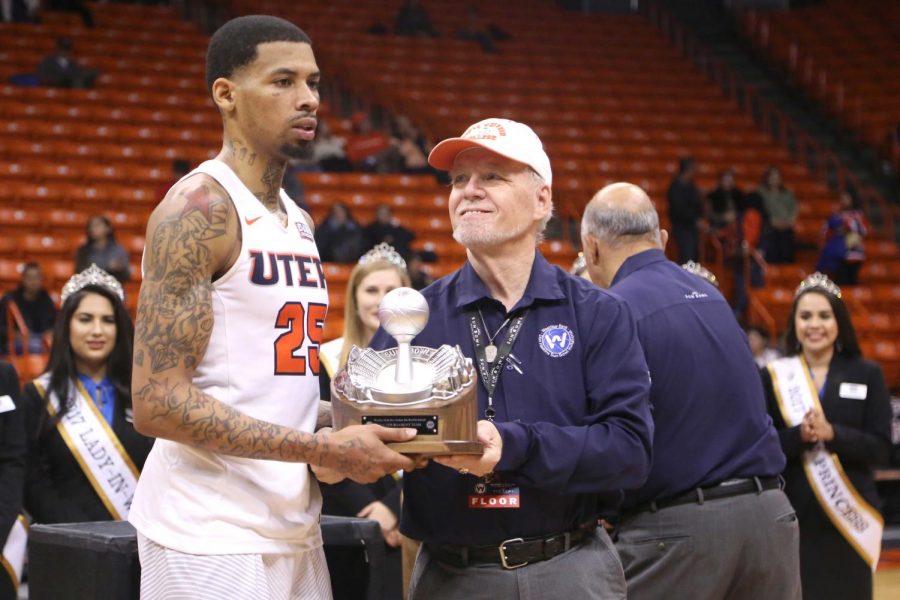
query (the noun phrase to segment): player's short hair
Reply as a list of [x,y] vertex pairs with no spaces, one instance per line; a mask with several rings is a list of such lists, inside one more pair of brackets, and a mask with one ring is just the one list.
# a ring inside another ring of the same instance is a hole
[[284,41],[312,44],[311,39],[305,32],[291,22],[277,17],[262,15],[250,15],[235,18],[227,22],[214,33],[210,40],[207,52],[206,69],[206,78],[207,88],[211,93],[213,84],[219,78],[229,78],[241,68],[253,62],[257,57],[257,46],[264,43]]

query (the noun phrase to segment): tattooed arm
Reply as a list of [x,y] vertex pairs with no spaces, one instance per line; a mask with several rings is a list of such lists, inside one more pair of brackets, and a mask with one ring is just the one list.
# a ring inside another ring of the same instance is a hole
[[223,403],[192,385],[192,377],[207,349],[213,324],[212,282],[215,275],[226,272],[240,250],[240,231],[236,212],[226,192],[207,175],[196,175],[176,184],[149,219],[144,264],[145,273],[140,292],[136,328],[132,389],[136,429],[146,435],[168,439],[219,453],[244,457],[310,463],[335,469],[357,481],[368,482],[401,468],[414,468],[413,461],[388,449],[382,441],[407,441],[414,436],[414,431],[362,426],[311,434],[253,418]]
[[317,430],[325,427],[332,427],[332,411],[330,402],[319,399],[319,408],[318,408],[316,428]]

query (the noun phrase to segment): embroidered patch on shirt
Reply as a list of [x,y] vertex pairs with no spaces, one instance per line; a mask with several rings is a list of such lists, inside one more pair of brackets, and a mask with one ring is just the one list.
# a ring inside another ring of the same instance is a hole
[[309,241],[314,241],[313,235],[309,227],[306,223],[301,221],[297,221],[296,224],[298,230],[301,238],[305,239]]
[[574,345],[574,334],[567,326],[560,324],[544,327],[539,334],[539,344],[542,350],[548,355],[555,358],[561,357],[566,355],[570,352]]

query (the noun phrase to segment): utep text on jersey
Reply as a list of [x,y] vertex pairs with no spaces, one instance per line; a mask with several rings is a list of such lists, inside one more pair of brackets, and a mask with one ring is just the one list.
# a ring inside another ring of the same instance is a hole
[[288,287],[295,286],[327,289],[323,267],[319,257],[286,253],[277,253],[255,250],[249,250],[249,258],[253,261],[250,277],[251,284],[265,286],[270,286],[282,283]]

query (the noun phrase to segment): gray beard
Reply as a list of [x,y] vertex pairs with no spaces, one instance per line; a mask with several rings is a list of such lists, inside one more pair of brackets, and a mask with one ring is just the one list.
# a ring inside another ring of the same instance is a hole
[[496,245],[518,237],[526,231],[530,225],[526,223],[521,229],[505,232],[499,232],[480,227],[478,228],[462,226],[458,226],[453,232],[453,238],[461,245],[469,249],[484,246]]

